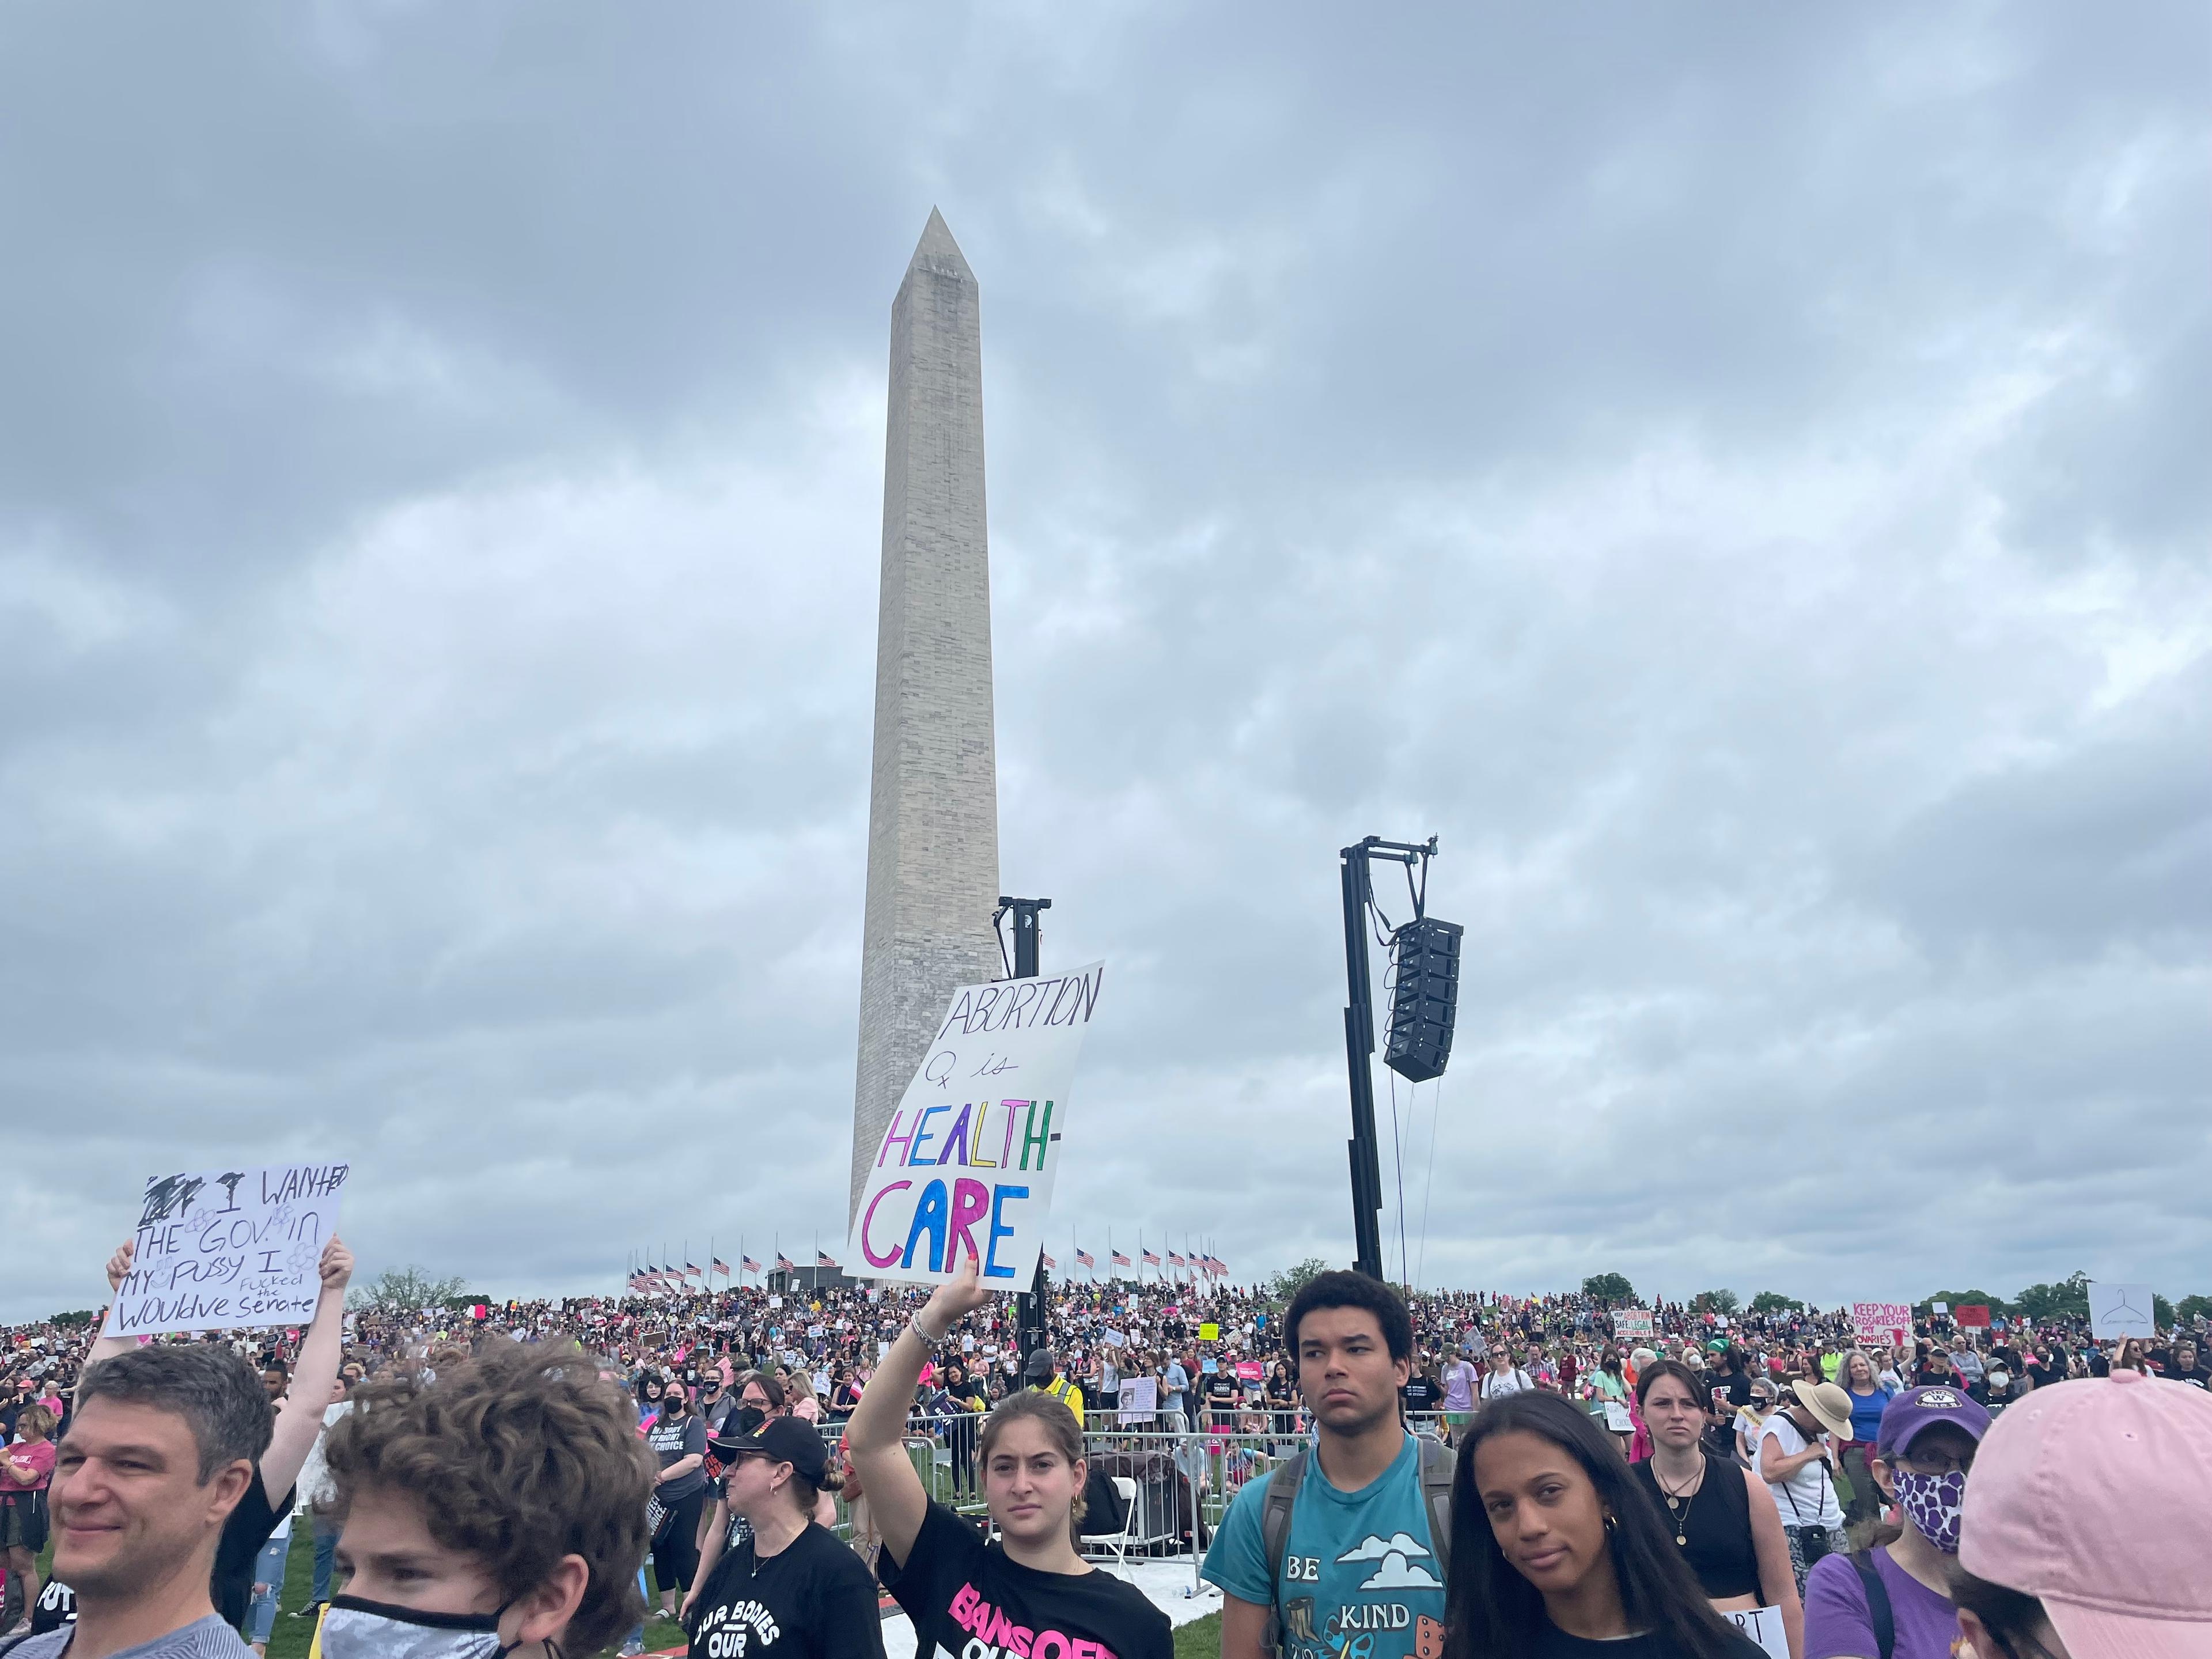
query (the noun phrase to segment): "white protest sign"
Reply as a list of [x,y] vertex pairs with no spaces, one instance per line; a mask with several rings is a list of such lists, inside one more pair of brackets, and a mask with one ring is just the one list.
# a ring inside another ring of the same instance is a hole
[[1074,974],[975,985],[959,988],[878,1144],[847,1243],[875,1279],[939,1283],[971,1252],[986,1288],[1025,1289],[1038,1262],[1070,1110],[1070,1092],[1081,1043],[1097,1007],[1104,965],[1095,963]]
[[1948,1303],[1940,1300],[1931,1303],[1931,1310],[1933,1314],[1939,1316],[1947,1316],[1949,1311]]
[[1123,1378],[1118,1398],[1121,1421],[1127,1425],[1152,1418],[1158,1412],[1158,1379],[1151,1376]]
[[1630,1308],[1618,1310],[1614,1316],[1615,1335],[1622,1339],[1650,1339],[1654,1334],[1653,1311],[1646,1308]]
[[1851,1304],[1855,1335],[1861,1345],[1877,1345],[1901,1348],[1911,1329],[1911,1308],[1903,1303],[1854,1301]]
[[340,1195],[349,1170],[345,1164],[295,1164],[267,1167],[168,1175],[149,1178],[136,1230],[131,1270],[122,1281],[102,1334],[112,1336],[308,1323],[320,1296],[319,1261],[324,1246],[336,1228]]
[[1105,1328],[1103,1334],[1103,1341],[1107,1346],[1114,1347],[1125,1347],[1127,1344],[1127,1336],[1122,1331],[1109,1327]]
[[2094,1337],[2100,1340],[2130,1337],[2148,1338],[2154,1334],[2154,1296],[2151,1285],[2089,1281],[2087,1289]]
[[1784,1628],[1781,1610],[1778,1607],[1767,1607],[1753,1609],[1722,1612],[1720,1617],[1731,1623],[1747,1638],[1756,1644],[1772,1659],[1790,1659],[1790,1651]]

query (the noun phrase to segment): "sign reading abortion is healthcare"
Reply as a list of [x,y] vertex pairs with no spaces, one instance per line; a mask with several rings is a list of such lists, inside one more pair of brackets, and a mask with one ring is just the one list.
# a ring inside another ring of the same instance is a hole
[[1075,1063],[1098,1001],[1103,962],[1069,975],[961,987],[878,1144],[847,1246],[856,1273],[881,1279],[936,1282],[950,1276],[958,1261],[973,1253],[987,1287],[1027,1289],[1042,1248],[1054,1179],[1060,1161]]

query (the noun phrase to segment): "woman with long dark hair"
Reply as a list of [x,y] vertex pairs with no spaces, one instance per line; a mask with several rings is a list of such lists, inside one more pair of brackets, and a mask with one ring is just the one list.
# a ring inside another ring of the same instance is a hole
[[1714,1611],[1650,1497],[1636,1484],[1607,1430],[1559,1396],[1529,1391],[1494,1401],[1476,1419],[1459,1451],[1453,1484],[1444,1659],[1759,1659],[1759,1649]]
[[1632,1477],[1663,1510],[1674,1541],[1717,1611],[1733,1614],[1771,1607],[1792,1653],[1802,1653],[1802,1610],[1785,1535],[1763,1481],[1733,1456],[1715,1456],[1704,1443],[1705,1393],[1701,1381],[1683,1364],[1662,1358],[1642,1369],[1637,1384],[1641,1414],[1654,1441],[1650,1458],[1630,1465]]

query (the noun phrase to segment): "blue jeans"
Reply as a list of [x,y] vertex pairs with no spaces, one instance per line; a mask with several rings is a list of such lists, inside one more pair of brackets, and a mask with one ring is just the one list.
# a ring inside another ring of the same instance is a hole
[[246,1620],[248,1642],[266,1644],[270,1634],[284,1578],[289,1542],[289,1534],[270,1539],[262,1548],[256,1564],[254,1583],[268,1586],[265,1590],[252,1596]]
[[326,1529],[325,1524],[319,1519],[313,1522],[313,1567],[310,1601],[319,1605],[328,1603],[330,1596],[335,1549],[339,1534],[336,1529]]

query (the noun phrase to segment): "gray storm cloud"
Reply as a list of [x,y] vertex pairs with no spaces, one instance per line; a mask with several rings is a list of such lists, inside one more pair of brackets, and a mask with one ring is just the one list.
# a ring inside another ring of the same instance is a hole
[[[340,10],[15,9],[0,25],[0,1083],[13,1127],[0,1315],[86,1305],[147,1174],[261,1152],[351,1162],[347,1231],[368,1269],[411,1260],[500,1291],[613,1288],[632,1247],[837,1249],[853,1076],[888,306],[922,219],[940,204],[982,282],[1005,882],[1053,898],[1047,963],[1109,962],[1108,1015],[1088,1043],[1061,1203],[1083,1248],[1202,1234],[1239,1274],[1349,1249],[1334,849],[1364,833],[1443,836],[1431,904],[1468,927],[1468,975],[1450,1073],[1396,1098],[1408,1264],[1424,1281],[1525,1291],[1614,1268],[1665,1294],[1722,1285],[1837,1298],[2092,1274],[2210,1291],[2212,1004],[2212,135],[2201,10],[1696,14],[1237,11],[838,9],[804,16],[404,6]],[[1384,1230],[1397,1267],[1398,1171],[1386,1146]]]

